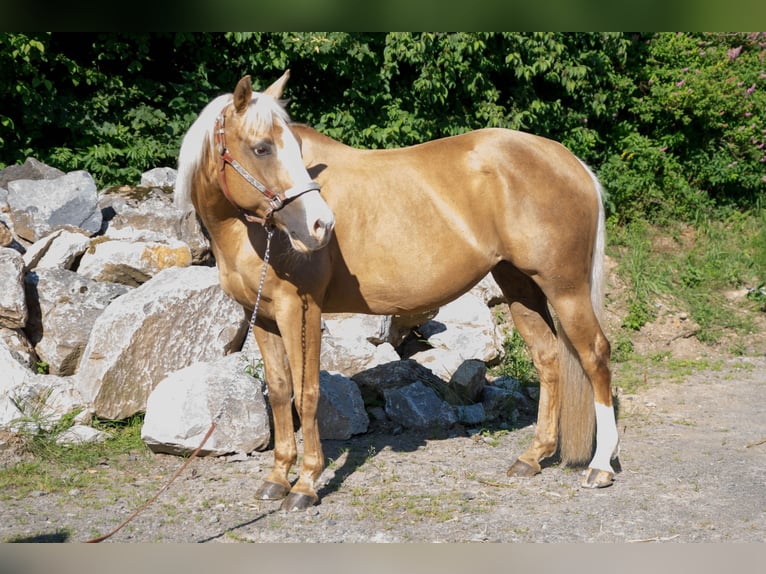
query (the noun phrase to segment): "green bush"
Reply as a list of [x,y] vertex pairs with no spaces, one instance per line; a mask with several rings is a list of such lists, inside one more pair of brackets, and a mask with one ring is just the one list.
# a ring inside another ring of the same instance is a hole
[[635,82],[627,104],[618,114],[612,140],[614,148],[607,157],[600,172],[609,192],[611,213],[622,221],[640,217],[678,219],[693,222],[705,217],[713,205],[757,206],[762,200],[766,182],[766,76],[764,62],[766,51],[766,33],[701,34],[662,33],[643,40],[643,64],[635,70]]
[[160,165],[175,165],[181,137],[202,107],[218,94],[231,91],[241,75],[250,74],[260,90],[290,67],[292,74],[287,93],[291,116],[355,147],[400,147],[491,125],[533,132],[560,141],[595,168],[605,184],[610,219],[622,223],[640,219],[700,222],[717,204],[749,209],[763,204],[766,130],[765,33],[685,33],[631,34],[619,33],[236,33],[0,33],[0,166],[21,162],[30,154],[63,170],[88,169],[101,185],[135,183],[142,171]]

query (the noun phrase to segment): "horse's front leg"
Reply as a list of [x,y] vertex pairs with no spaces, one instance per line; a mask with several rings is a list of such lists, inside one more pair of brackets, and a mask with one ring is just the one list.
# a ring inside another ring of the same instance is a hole
[[309,297],[304,295],[295,298],[301,307],[294,309],[287,308],[278,318],[291,368],[295,406],[300,417],[303,439],[303,456],[299,478],[282,504],[283,510],[303,510],[315,504],[319,501],[315,485],[324,468],[324,458],[319,433],[317,414],[320,393],[319,384],[319,370],[321,339],[321,308]]
[[253,331],[263,357],[265,377],[267,383],[274,424],[274,467],[256,492],[256,498],[264,500],[275,500],[284,498],[290,491],[291,487],[288,478],[288,473],[297,460],[297,450],[295,441],[292,408],[292,386],[290,369],[282,338],[275,324],[271,323],[263,323],[259,320],[254,326]]

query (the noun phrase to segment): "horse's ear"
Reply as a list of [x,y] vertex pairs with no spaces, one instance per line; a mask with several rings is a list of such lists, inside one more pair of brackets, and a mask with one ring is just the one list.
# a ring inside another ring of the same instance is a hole
[[286,83],[289,78],[290,71],[288,68],[281,77],[277,80],[264,91],[264,94],[268,95],[276,99],[280,99]]
[[234,99],[234,106],[237,112],[241,113],[246,110],[251,101],[252,95],[252,84],[250,76],[246,74],[238,83],[234,91],[233,97]]

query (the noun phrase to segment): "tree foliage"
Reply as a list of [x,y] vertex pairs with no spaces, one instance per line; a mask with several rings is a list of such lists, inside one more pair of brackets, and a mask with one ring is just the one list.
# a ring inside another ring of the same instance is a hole
[[289,67],[292,73],[287,93],[291,116],[351,145],[365,147],[403,146],[491,125],[533,132],[560,141],[595,168],[607,187],[610,216],[622,222],[646,216],[692,219],[716,202],[744,208],[762,203],[765,185],[766,34],[483,33],[284,33],[86,33],[3,33],[0,42],[0,166],[18,162],[31,155],[65,170],[88,169],[102,185],[135,182],[142,170],[161,165],[174,165],[182,136],[203,106],[218,94],[231,91],[241,75],[251,74],[257,87],[263,88]]

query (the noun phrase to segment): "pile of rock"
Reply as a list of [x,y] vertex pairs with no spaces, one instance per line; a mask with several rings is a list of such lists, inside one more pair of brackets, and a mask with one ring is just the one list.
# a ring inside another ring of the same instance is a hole
[[[86,430],[93,417],[115,421],[146,412],[142,436],[154,451],[187,452],[197,446],[215,416],[220,423],[206,446],[208,454],[247,453],[269,446],[268,394],[263,384],[258,349],[246,336],[248,320],[243,309],[220,289],[208,242],[196,216],[177,211],[171,202],[175,171],[164,167],[144,173],[140,185],[98,190],[87,171],[64,173],[31,159],[0,171],[0,372],[0,428],[14,432],[51,428],[65,415],[77,412],[74,440],[93,436]],[[475,426],[495,417],[512,418],[514,403],[527,399],[514,381],[487,381],[486,364],[500,359],[503,338],[490,309],[503,298],[489,277],[471,292],[435,312],[419,317],[340,315],[324,317],[319,425],[324,438],[343,439],[368,430],[369,415],[409,428],[447,427],[458,422]]]

